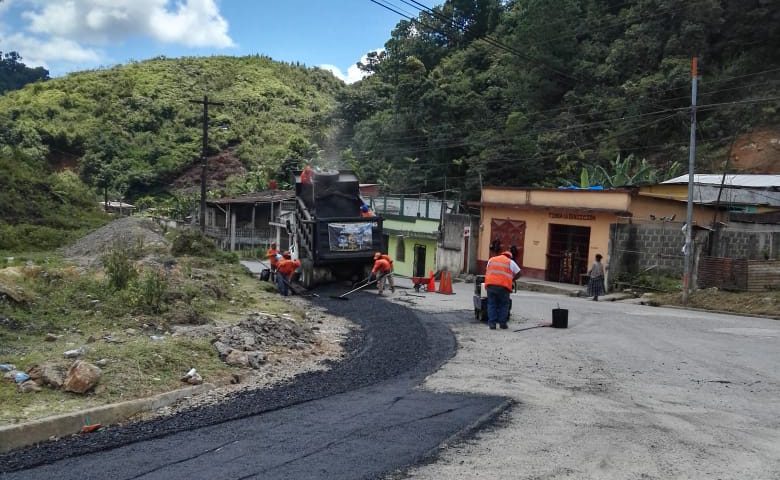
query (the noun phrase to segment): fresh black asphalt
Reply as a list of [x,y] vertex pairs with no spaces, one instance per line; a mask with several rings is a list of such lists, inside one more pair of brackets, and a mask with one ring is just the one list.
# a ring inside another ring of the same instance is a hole
[[[383,301],[371,293],[354,294],[349,301],[331,300],[326,296],[336,291],[321,290],[317,302],[331,313],[349,318],[361,327],[347,342],[348,358],[335,364],[330,371],[303,374],[290,383],[273,389],[239,393],[220,405],[204,407],[168,417],[68,438],[0,456],[0,479],[251,479],[353,479],[376,478],[424,461],[444,442],[490,419],[509,403],[502,397],[434,393],[414,388],[427,376],[455,354],[455,338],[441,317],[419,315],[400,305]],[[463,321],[470,321],[469,314],[462,314]]]

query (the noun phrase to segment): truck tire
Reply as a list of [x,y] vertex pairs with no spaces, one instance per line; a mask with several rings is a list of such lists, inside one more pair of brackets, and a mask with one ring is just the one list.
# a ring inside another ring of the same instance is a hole
[[303,259],[301,269],[300,282],[303,287],[307,289],[311,289],[315,285],[314,272],[314,268],[313,261],[309,259]]

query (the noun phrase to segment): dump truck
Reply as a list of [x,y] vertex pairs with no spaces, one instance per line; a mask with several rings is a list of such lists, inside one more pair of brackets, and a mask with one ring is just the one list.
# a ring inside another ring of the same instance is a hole
[[338,280],[350,280],[354,282],[367,278],[372,268],[374,252],[383,250],[382,218],[377,216],[365,217],[361,215],[361,206],[365,204],[360,195],[358,178],[353,171],[311,171],[302,177],[302,172],[294,172],[296,202],[292,229],[294,255],[302,262],[298,282],[306,288]]

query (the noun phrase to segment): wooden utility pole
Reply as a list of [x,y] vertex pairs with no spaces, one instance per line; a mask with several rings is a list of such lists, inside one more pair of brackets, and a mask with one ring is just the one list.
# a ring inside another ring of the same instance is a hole
[[200,186],[200,198],[199,219],[201,232],[205,233],[206,192],[207,170],[208,138],[208,105],[221,106],[225,104],[217,102],[210,102],[205,94],[202,100],[190,100],[190,102],[203,105],[202,134],[202,142],[201,164],[202,168]]
[[693,254],[693,202],[694,180],[694,173],[696,150],[696,124],[697,90],[698,64],[697,57],[693,57],[691,67],[692,81],[690,145],[689,150],[689,167],[688,190],[687,210],[685,234],[684,257],[683,293],[682,298],[684,304],[687,305],[691,286],[691,277]]

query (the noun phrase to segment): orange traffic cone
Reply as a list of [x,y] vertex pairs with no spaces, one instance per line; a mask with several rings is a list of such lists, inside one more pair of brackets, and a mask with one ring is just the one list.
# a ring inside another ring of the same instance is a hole
[[436,290],[435,280],[433,271],[429,271],[429,278],[428,283],[426,289],[429,292],[435,292]]
[[438,293],[445,294],[453,294],[451,272],[447,271],[443,271],[441,275],[440,285]]

